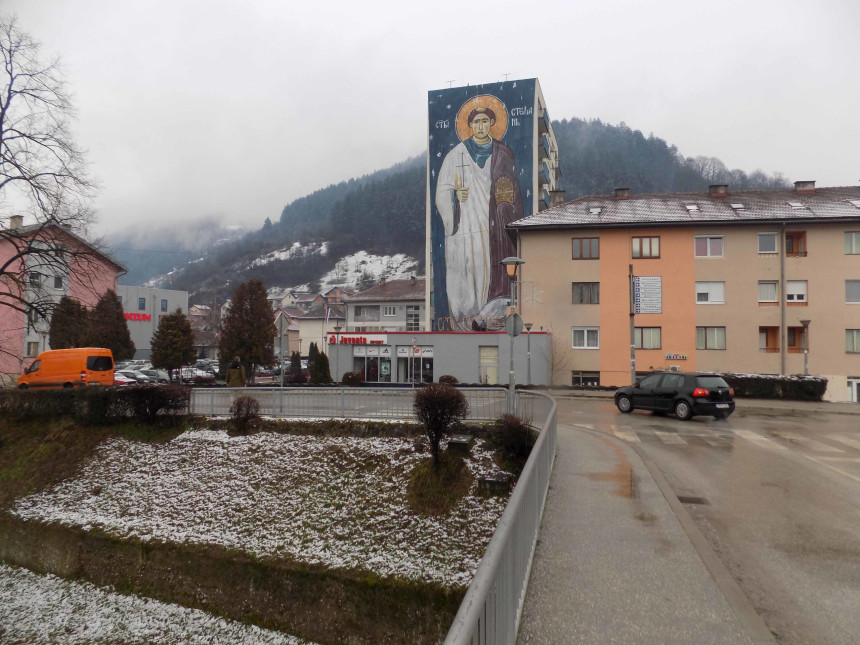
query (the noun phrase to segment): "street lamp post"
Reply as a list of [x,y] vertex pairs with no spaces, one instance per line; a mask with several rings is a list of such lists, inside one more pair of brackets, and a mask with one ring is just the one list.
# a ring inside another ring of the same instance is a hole
[[800,322],[803,327],[803,343],[804,365],[804,376],[808,376],[809,372],[808,367],[808,362],[809,344],[808,339],[809,327],[811,320],[806,319],[804,320],[800,320]]
[[525,323],[524,326],[526,330],[527,338],[527,385],[531,385],[531,373],[530,364],[531,360],[530,343],[530,330],[532,327],[533,323]]
[[336,352],[335,361],[335,374],[337,375],[338,381],[340,380],[339,375],[339,352],[340,354],[339,345],[339,333],[344,328],[340,325],[335,325],[334,329],[336,336],[336,341],[335,343],[336,347],[334,351]]
[[518,267],[525,262],[518,257],[513,256],[503,259],[500,263],[505,266],[506,271],[511,282],[511,324],[508,330],[510,337],[509,395],[509,412],[514,415],[516,407],[514,402],[516,381],[515,379],[514,356],[514,338],[517,334],[515,313],[516,303],[516,280]]

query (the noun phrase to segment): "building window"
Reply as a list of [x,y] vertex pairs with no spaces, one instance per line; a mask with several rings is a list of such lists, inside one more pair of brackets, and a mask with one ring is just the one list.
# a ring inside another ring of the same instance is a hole
[[26,353],[26,357],[36,357],[39,353],[39,342],[37,341],[35,342],[27,342]]
[[758,281],[758,302],[763,303],[774,303],[778,302],[778,281]]
[[420,331],[420,306],[406,306],[406,331]]
[[139,298],[138,299],[138,309],[142,311],[146,309],[146,299],[145,297],[141,297]]
[[696,327],[696,348],[704,350],[725,350],[726,346],[726,332],[725,327]]
[[599,376],[599,372],[593,372],[571,371],[571,386],[599,386],[600,377]]
[[845,254],[860,254],[860,232],[845,232]]
[[725,282],[721,281],[710,281],[706,282],[695,282],[696,294],[696,302],[700,304],[725,304]]
[[763,254],[770,254],[777,253],[777,245],[778,233],[758,233],[758,253]]
[[723,236],[701,236],[694,239],[695,248],[695,257],[723,257]]
[[577,349],[599,349],[599,328],[595,327],[580,327],[572,329],[572,348]]
[[636,349],[661,349],[661,327],[636,327],[634,330],[634,344]]
[[63,278],[60,276],[55,276],[54,279],[54,288],[59,290],[63,289]]
[[37,272],[29,272],[29,281],[32,287],[41,287],[41,274]]
[[660,237],[632,237],[632,258],[660,258]]
[[775,353],[779,352],[779,327],[772,326],[770,327],[759,327],[759,344],[760,352],[769,353]]
[[599,282],[574,282],[572,285],[572,304],[599,304]]
[[161,312],[167,312],[168,302],[166,299],[161,299],[160,306],[160,308]]
[[396,306],[383,306],[382,309],[383,316],[392,317],[396,315]]
[[786,298],[787,302],[807,302],[807,281],[794,281],[790,280],[786,282]]
[[846,280],[845,283],[846,303],[853,303],[860,304],[860,280]]
[[792,257],[804,257],[807,255],[806,248],[806,232],[793,231],[786,233],[785,243],[786,255]]
[[581,259],[599,259],[599,238],[572,238],[572,259],[576,260]]
[[846,329],[846,353],[860,353],[860,329]]

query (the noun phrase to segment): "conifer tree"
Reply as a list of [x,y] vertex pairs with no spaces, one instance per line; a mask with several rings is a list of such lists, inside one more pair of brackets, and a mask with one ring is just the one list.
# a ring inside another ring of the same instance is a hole
[[175,312],[161,317],[158,328],[152,338],[151,345],[152,351],[151,360],[154,368],[167,370],[173,381],[173,370],[178,370],[184,365],[191,363],[196,356],[196,348],[194,344],[194,334],[190,322],[181,309],[177,308]]
[[332,378],[330,372],[330,365],[326,354],[319,352],[310,369],[310,382],[313,384],[325,384],[332,383]]
[[228,314],[221,322],[221,333],[219,347],[219,354],[222,367],[229,363],[237,355],[252,379],[256,366],[269,366],[274,364],[274,340],[277,333],[273,320],[273,311],[267,299],[267,293],[261,280],[251,280],[239,285],[232,299]]
[[116,362],[128,360],[134,356],[135,346],[131,339],[129,329],[116,293],[110,288],[100,298],[95,307],[88,315],[87,328],[83,341],[84,346],[103,347],[110,349]]
[[87,330],[87,310],[80,302],[67,296],[63,296],[54,310],[51,318],[49,334],[51,349],[63,349],[79,347],[83,346]]

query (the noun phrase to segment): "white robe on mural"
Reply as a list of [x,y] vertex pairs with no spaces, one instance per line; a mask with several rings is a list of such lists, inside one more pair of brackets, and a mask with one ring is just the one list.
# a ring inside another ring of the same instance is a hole
[[[436,205],[442,220],[445,232],[445,252],[449,314],[463,326],[465,317],[478,314],[487,301],[490,277],[489,212],[492,156],[486,160],[482,169],[473,159],[462,141],[447,154],[440,169],[436,190]],[[460,219],[455,233],[455,188],[458,184],[469,188],[468,199],[460,204]]]

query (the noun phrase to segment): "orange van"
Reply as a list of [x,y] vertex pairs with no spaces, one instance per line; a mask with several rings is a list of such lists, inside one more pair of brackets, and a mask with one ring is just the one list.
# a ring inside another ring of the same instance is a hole
[[114,385],[114,363],[111,349],[88,347],[43,351],[18,380],[18,388],[25,389],[71,388],[92,385]]

